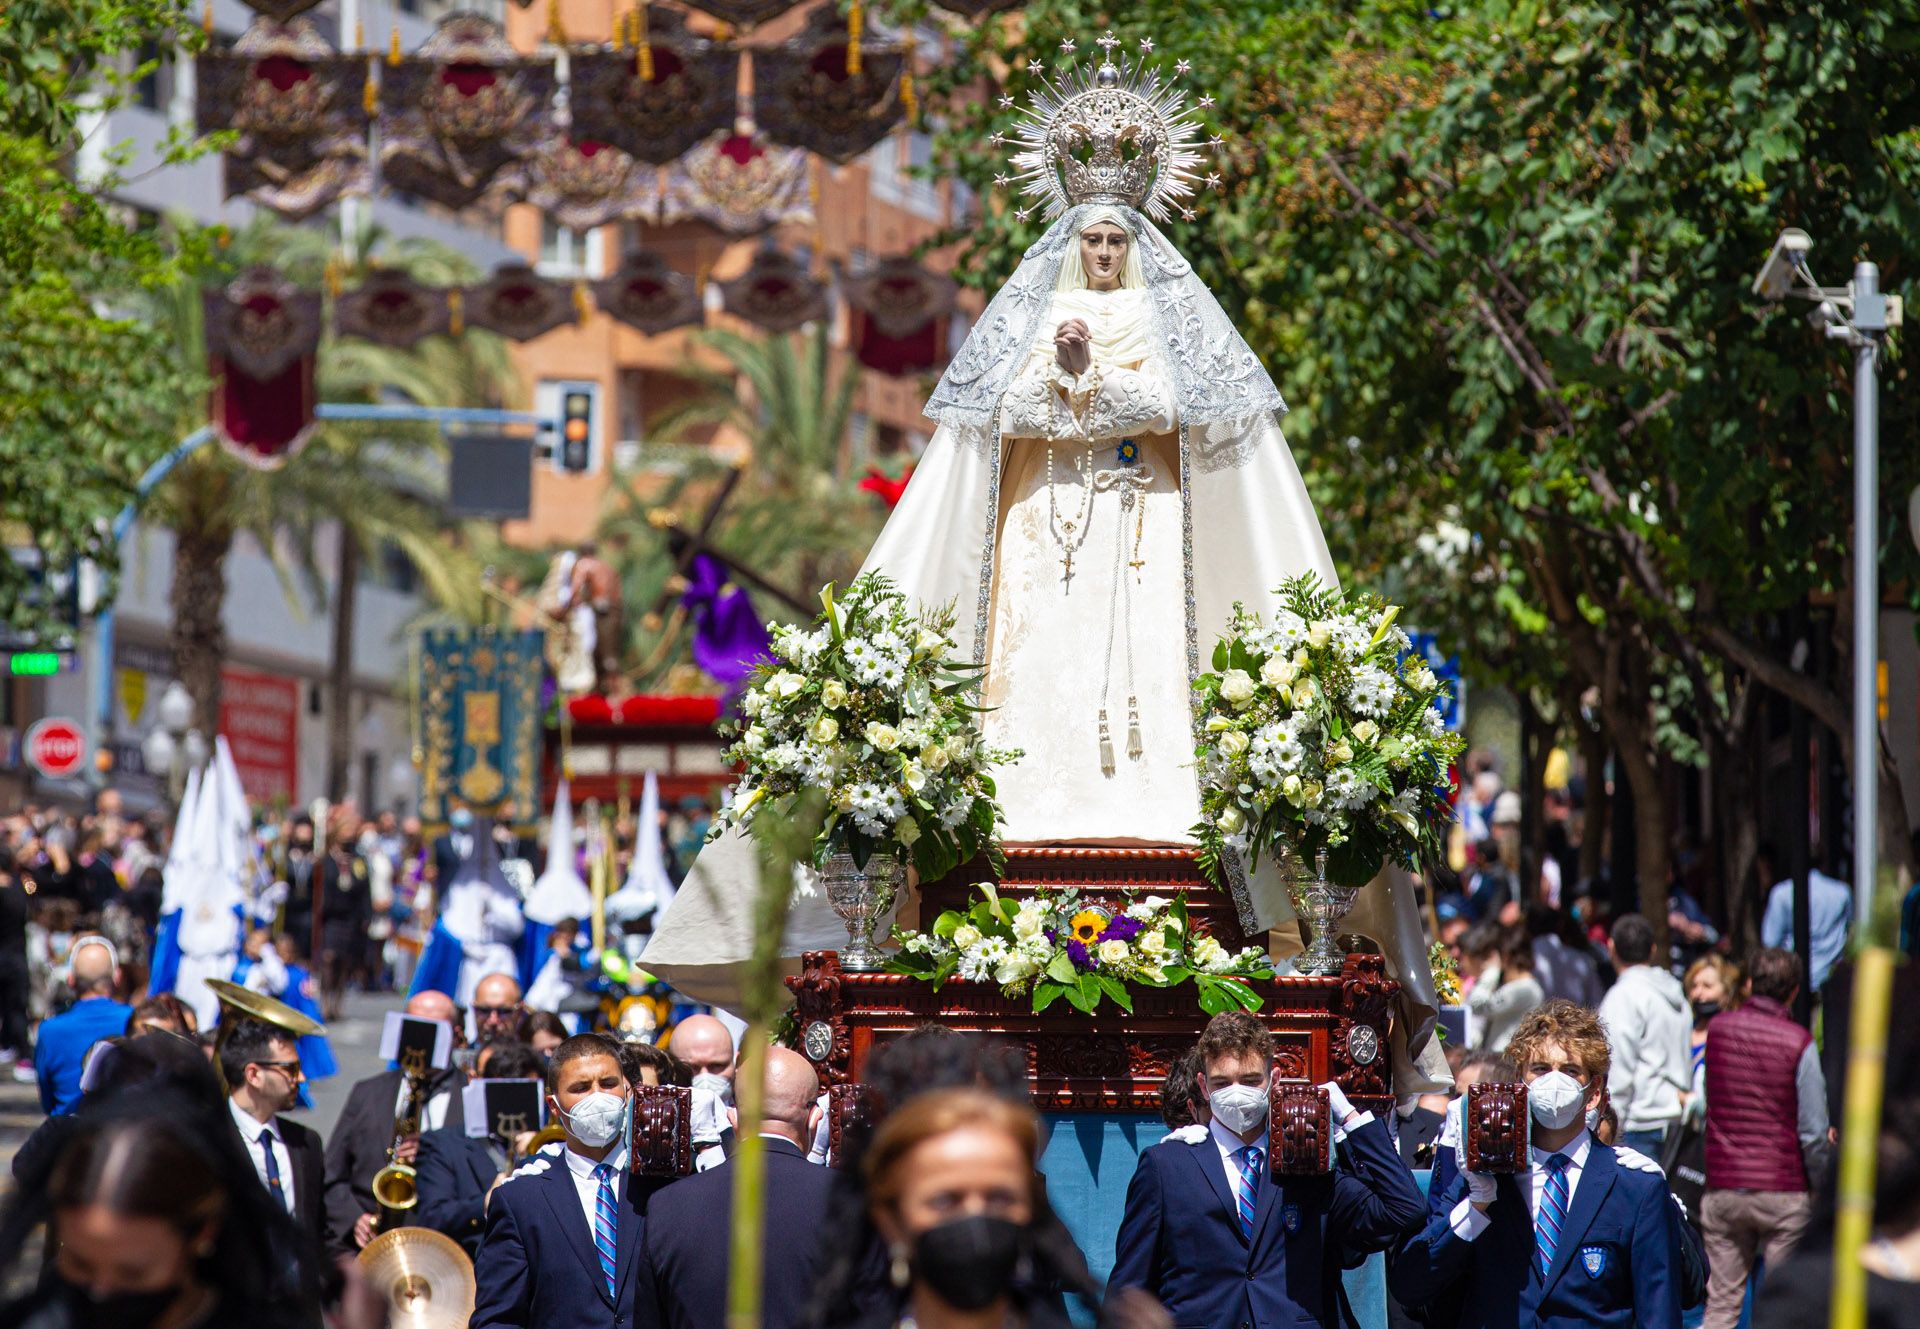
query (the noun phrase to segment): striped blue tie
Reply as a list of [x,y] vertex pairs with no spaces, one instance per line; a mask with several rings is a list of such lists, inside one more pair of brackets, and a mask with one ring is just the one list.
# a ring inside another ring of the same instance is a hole
[[1247,1145],[1235,1153],[1239,1170],[1235,1189],[1237,1216],[1243,1236],[1251,1240],[1260,1172],[1264,1151],[1257,1146]]
[[618,1223],[614,1187],[614,1169],[610,1164],[602,1163],[595,1166],[593,1174],[598,1182],[595,1210],[594,1239],[599,1261],[610,1297],[617,1295],[616,1276],[616,1258]]
[[1569,1185],[1566,1170],[1571,1162],[1566,1155],[1557,1153],[1550,1156],[1546,1164],[1548,1174],[1537,1213],[1536,1232],[1539,1272],[1543,1282],[1551,1270],[1560,1238],[1565,1226],[1569,1203]]

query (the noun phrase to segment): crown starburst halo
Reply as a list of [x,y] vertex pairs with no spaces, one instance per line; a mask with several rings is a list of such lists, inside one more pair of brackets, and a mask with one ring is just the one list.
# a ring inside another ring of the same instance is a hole
[[[1017,151],[1012,155],[1013,183],[1038,204],[1015,212],[1022,221],[1038,207],[1050,220],[1076,205],[1088,203],[1128,206],[1164,222],[1176,211],[1191,221],[1194,215],[1188,202],[1203,183],[1217,188],[1218,174],[1201,175],[1205,129],[1185,90],[1142,60],[1137,63],[1114,50],[1120,44],[1110,31],[1096,43],[1103,51],[1096,66],[1080,65],[1051,78],[1036,72],[1040,84],[1010,136],[994,135],[996,147],[1010,138]],[[1142,57],[1151,53],[1151,43],[1141,42]],[[1182,60],[1176,69],[1183,75],[1189,66]],[[1213,104],[1208,96],[1198,106]]]

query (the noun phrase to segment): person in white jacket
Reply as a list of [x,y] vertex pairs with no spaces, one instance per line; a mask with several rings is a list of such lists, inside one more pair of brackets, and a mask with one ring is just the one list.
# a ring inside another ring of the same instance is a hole
[[1622,1143],[1658,1158],[1668,1132],[1682,1117],[1691,1086],[1691,1012],[1683,990],[1675,975],[1651,962],[1656,944],[1652,926],[1643,915],[1628,913],[1615,920],[1608,949],[1619,977],[1598,1008],[1613,1054],[1608,1081],[1609,1096],[1620,1121]]

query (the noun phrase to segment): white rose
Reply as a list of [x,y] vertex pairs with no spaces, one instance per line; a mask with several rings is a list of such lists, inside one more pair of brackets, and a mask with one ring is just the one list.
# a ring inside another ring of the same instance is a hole
[[764,749],[766,737],[763,727],[756,725],[748,729],[743,738],[743,745],[748,753],[758,753]]
[[771,695],[781,700],[788,700],[804,689],[806,681],[802,675],[784,670],[776,673],[767,681],[766,689]]
[[1044,928],[1044,914],[1038,909],[1023,907],[1016,912],[1012,925],[1012,929],[1017,939],[1024,941],[1040,935]]
[[969,737],[963,733],[957,733],[950,736],[945,743],[945,750],[949,759],[956,762],[963,761],[971,754],[971,745]]
[[1227,755],[1236,757],[1246,752],[1250,741],[1247,734],[1242,731],[1232,730],[1223,734],[1220,740],[1221,751]]
[[921,836],[920,828],[912,816],[906,815],[899,818],[894,827],[895,838],[903,847],[911,847]]
[[1321,804],[1324,792],[1323,786],[1318,782],[1309,781],[1302,788],[1302,800],[1307,807],[1316,808]]
[[1270,686],[1277,688],[1291,684],[1296,676],[1296,671],[1287,660],[1279,656],[1269,657],[1261,669],[1261,680]]
[[1100,943],[1098,947],[1098,957],[1104,964],[1117,965],[1125,963],[1129,956],[1129,950],[1126,942],[1118,940],[1111,940]]
[[1308,642],[1311,647],[1316,649],[1325,647],[1331,639],[1332,633],[1332,625],[1324,621],[1316,621],[1311,625],[1308,635]]
[[847,688],[837,680],[829,680],[821,686],[821,704],[830,709],[837,709],[845,705],[848,698]]
[[1292,697],[1293,705],[1297,708],[1304,708],[1312,704],[1318,694],[1318,690],[1315,684],[1310,678],[1299,682],[1292,690]]
[[833,742],[838,736],[839,728],[837,720],[830,716],[820,716],[810,727],[808,731],[810,738],[817,743],[825,744]]
[[1253,679],[1244,669],[1229,669],[1222,677],[1220,688],[1220,696],[1236,708],[1243,707],[1252,701],[1256,691]]
[[1240,809],[1235,805],[1227,805],[1216,818],[1216,824],[1220,830],[1228,834],[1233,834],[1238,832],[1244,824],[1244,817]]
[[1229,957],[1222,946],[1213,937],[1201,937],[1193,946],[1193,959],[1196,965],[1204,970],[1212,970],[1226,963]]
[[995,973],[995,980],[1003,985],[1010,985],[1021,982],[1033,976],[1038,970],[1038,966],[1030,959],[1016,951],[1000,963]]
[[890,752],[897,748],[899,740],[898,731],[892,726],[876,721],[868,724],[864,731],[865,740],[878,750]]
[[1432,691],[1438,684],[1438,679],[1432,670],[1422,665],[1411,673],[1408,680],[1415,689],[1422,691]]
[[1288,775],[1282,785],[1282,793],[1291,801],[1299,803],[1303,785],[1303,781],[1299,775]]
[[1369,719],[1364,719],[1353,727],[1352,731],[1355,738],[1364,743],[1371,743],[1379,736],[1379,726]]
[[1156,961],[1167,952],[1163,929],[1148,929],[1142,933],[1137,943],[1138,950],[1145,956]]
[[978,943],[982,938],[982,934],[979,929],[969,924],[962,924],[956,930],[951,939],[955,947],[964,950]]
[[1342,739],[1331,748],[1328,755],[1331,764],[1343,764],[1353,760],[1354,752],[1351,746],[1346,740]]
[[922,763],[929,772],[938,773],[948,766],[950,759],[944,746],[937,744],[930,744],[924,748],[921,758]]
[[944,638],[939,634],[928,629],[922,628],[917,637],[914,648],[914,654],[919,657],[925,657],[941,649],[944,644]]

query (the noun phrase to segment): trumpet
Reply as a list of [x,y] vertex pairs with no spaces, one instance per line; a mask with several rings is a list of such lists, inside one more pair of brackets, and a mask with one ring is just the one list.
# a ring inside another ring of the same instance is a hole
[[512,1171],[543,1148],[553,1143],[565,1141],[565,1129],[557,1122],[552,1122],[531,1134],[524,1150],[514,1150],[512,1140],[507,1141],[509,1155],[508,1172]]
[[378,1171],[372,1181],[372,1191],[377,1207],[376,1232],[383,1233],[405,1225],[410,1213],[418,1204],[417,1173],[414,1167],[398,1159],[399,1150],[406,1139],[419,1135],[424,1104],[426,1080],[425,1052],[407,1049],[401,1055],[407,1090],[405,1107],[396,1113],[387,1164]]

